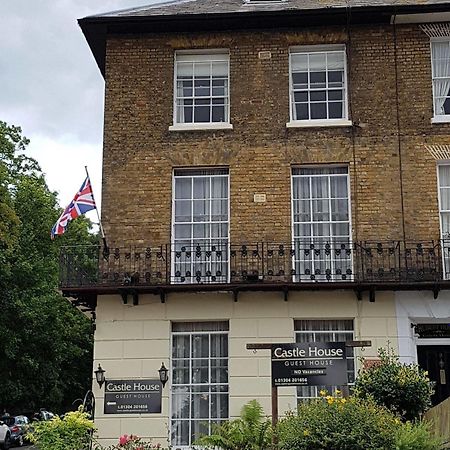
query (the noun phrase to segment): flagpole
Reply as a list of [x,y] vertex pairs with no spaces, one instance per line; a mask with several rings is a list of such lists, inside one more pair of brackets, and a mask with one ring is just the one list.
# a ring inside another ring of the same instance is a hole
[[[109,253],[109,250],[106,239],[99,213],[95,199],[92,187],[92,184],[91,186],[92,196],[95,206],[99,223],[99,228],[101,233],[104,246],[104,253]],[[88,178],[90,182],[90,177],[89,175],[87,166],[85,166],[85,170]]]

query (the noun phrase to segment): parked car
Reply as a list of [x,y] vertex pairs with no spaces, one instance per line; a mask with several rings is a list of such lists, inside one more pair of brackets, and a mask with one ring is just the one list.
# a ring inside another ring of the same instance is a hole
[[29,424],[29,419],[23,415],[17,416],[5,416],[0,419],[9,427],[10,433],[11,444],[18,446],[24,446],[24,437],[26,433],[26,429]]
[[11,442],[11,437],[10,439],[11,433],[9,427],[2,421],[0,419],[0,449],[4,450],[8,450],[10,448]]
[[35,413],[32,418],[32,421],[43,421],[52,420],[55,416],[53,413],[48,411],[43,408],[39,410],[41,411]]

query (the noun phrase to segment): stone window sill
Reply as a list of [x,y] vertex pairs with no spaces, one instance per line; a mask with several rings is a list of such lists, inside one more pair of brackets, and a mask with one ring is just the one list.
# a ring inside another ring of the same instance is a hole
[[431,123],[433,124],[446,123],[450,123],[450,115],[446,116],[442,115],[443,116],[436,116],[431,119]]
[[169,131],[199,131],[206,130],[204,131],[211,130],[229,130],[233,129],[233,125],[229,123],[198,123],[194,124],[175,124],[169,127]]
[[334,120],[322,120],[300,121],[293,121],[286,123],[286,128],[303,128],[326,127],[349,127],[353,125],[351,120],[344,119],[338,119]]

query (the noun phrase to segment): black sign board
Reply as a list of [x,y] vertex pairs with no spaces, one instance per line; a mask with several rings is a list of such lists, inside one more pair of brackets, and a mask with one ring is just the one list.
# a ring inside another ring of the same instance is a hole
[[450,323],[442,323],[440,324],[415,324],[414,327],[415,333],[418,334],[420,339],[427,338],[425,339],[434,338],[450,338]]
[[347,384],[347,366],[345,348],[345,342],[328,342],[324,343],[316,342],[308,343],[272,344],[271,348],[272,370],[272,386],[302,386],[333,385],[342,386]]
[[105,384],[104,413],[109,414],[161,413],[162,383],[158,380],[144,379],[136,379],[134,380],[108,380]]

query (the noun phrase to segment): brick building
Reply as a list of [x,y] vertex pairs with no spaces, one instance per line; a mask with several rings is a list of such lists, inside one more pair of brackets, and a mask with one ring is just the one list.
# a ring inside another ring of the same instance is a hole
[[[358,355],[375,356],[377,347],[391,345],[406,362],[420,362],[437,382],[436,403],[449,395],[450,369],[450,239],[450,5],[439,0],[391,2],[292,0],[182,0],[84,18],[79,21],[106,83],[104,138],[102,218],[110,253],[97,248],[63,254],[62,291],[96,310],[95,365],[100,362],[108,379],[155,379],[162,360],[170,368],[168,385],[163,390],[162,414],[103,414],[103,394],[96,385],[97,423],[101,439],[112,443],[120,433],[134,433],[164,443],[168,436],[175,448],[187,446],[213,422],[238,415],[243,404],[256,397],[270,411],[270,356],[267,350],[247,351],[246,343],[371,340],[372,347],[348,353],[348,382],[354,380]],[[283,413],[303,398],[316,395],[316,388],[280,388],[279,409]],[[87,256],[99,261],[99,272],[88,276],[82,268]]]

